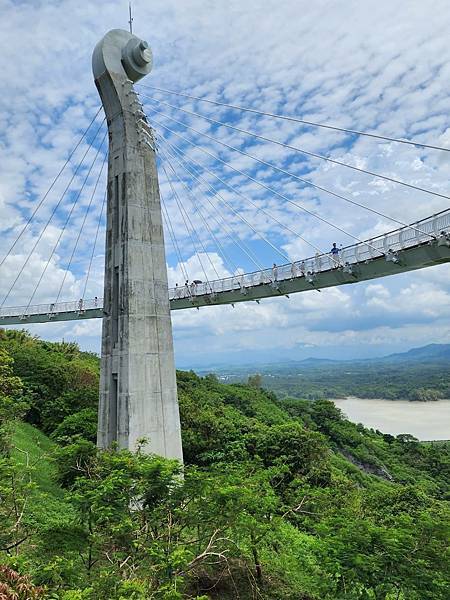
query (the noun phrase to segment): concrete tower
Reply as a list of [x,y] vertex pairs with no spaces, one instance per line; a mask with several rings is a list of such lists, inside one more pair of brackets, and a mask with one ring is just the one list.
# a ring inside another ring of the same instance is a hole
[[147,438],[146,451],[182,460],[182,452],[165,254],[155,150],[148,143],[148,129],[132,85],[151,71],[152,53],[146,42],[123,30],[111,30],[97,45],[93,54],[93,74],[106,114],[109,134],[108,192],[104,298],[98,439],[99,447],[106,448],[116,441],[120,448],[135,450],[139,439]]

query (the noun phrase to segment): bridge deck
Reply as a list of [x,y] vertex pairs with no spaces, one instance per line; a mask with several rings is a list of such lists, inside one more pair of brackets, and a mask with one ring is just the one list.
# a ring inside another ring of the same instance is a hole
[[[450,261],[450,209],[408,226],[345,248],[340,253],[339,261],[335,261],[331,255],[324,254],[277,267],[276,274],[272,269],[239,275],[196,285],[190,287],[170,288],[169,295],[171,310],[252,301],[315,289],[354,283],[432,266]],[[84,300],[80,307],[80,301],[5,308],[0,310],[0,325],[6,325],[89,319],[104,317],[103,299]]]

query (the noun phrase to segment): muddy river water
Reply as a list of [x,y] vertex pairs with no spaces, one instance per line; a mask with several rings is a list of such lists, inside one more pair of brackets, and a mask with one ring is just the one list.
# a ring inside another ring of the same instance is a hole
[[367,427],[377,429],[384,433],[395,435],[402,433],[408,433],[421,440],[450,440],[450,399],[433,402],[411,402],[406,400],[364,399],[353,397],[349,397],[345,399],[332,399],[336,406],[344,412],[350,421],[363,424]]

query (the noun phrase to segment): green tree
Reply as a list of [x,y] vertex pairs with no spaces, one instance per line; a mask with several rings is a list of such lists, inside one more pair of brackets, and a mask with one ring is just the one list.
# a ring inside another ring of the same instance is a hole
[[258,389],[262,387],[262,375],[258,373],[257,373],[253,375],[249,375],[248,378],[247,384],[251,387],[257,388]]

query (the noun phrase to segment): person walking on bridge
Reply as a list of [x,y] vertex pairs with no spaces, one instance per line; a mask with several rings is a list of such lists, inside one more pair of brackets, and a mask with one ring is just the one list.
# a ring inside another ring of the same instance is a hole
[[277,263],[273,263],[272,272],[273,282],[277,282],[278,280],[278,268],[276,264]]
[[339,254],[340,250],[337,246],[336,242],[333,243],[333,244],[330,252],[332,256],[332,258],[335,264],[335,268],[336,267],[340,266],[341,263]]
[[300,267],[300,271],[302,276],[305,276],[306,272],[306,265],[304,259],[301,263]]
[[315,270],[316,272],[320,272],[321,270],[321,256],[318,251],[317,253],[316,251],[315,256],[314,262],[315,266]]

